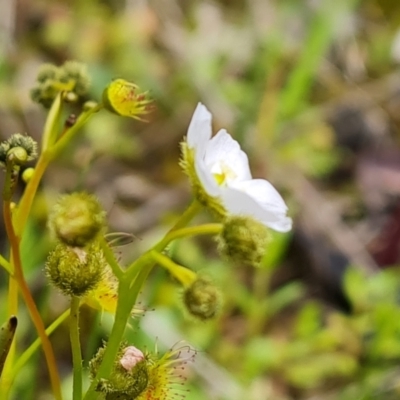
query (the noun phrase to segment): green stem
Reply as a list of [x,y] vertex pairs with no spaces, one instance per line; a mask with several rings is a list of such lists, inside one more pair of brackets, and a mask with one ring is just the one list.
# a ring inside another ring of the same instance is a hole
[[[27,186],[19,203],[16,221],[16,231],[17,235],[21,235],[29,215],[35,195],[42,177],[48,165],[66,146],[79,129],[89,120],[91,116],[101,108],[99,105],[98,107],[82,113],[79,117],[74,125],[65,131],[64,135],[52,146],[42,153],[38,161],[33,175]],[[51,129],[49,127],[45,129]]]
[[79,316],[80,298],[75,296],[71,297],[71,309],[69,322],[71,347],[72,351],[73,367],[73,400],[82,400],[82,358],[80,341],[79,332]]
[[7,272],[10,276],[13,276],[13,273],[11,268],[11,264],[1,255],[0,256],[0,264]]
[[183,228],[169,232],[164,239],[169,243],[174,240],[180,238],[198,235],[215,235],[221,232],[223,228],[223,224],[219,223],[212,223],[191,227]]
[[165,247],[174,237],[173,232],[178,230],[187,225],[190,221],[201,209],[201,205],[195,200],[182,215],[176,223],[161,241],[131,264],[122,276],[119,282],[118,295],[118,300],[114,323],[107,345],[102,362],[84,398],[84,400],[93,400],[97,399],[96,388],[100,379],[108,377],[112,370],[114,363],[126,326],[134,305],[141,289],[147,277],[155,263],[152,254],[153,251],[162,251]]
[[78,131],[91,117],[93,115],[99,111],[103,106],[99,104],[98,106],[86,111],[83,111],[79,116],[75,123],[68,129],[64,133],[51,149],[52,157],[53,158],[60,154],[61,152],[71,140]]
[[18,206],[18,211],[16,216],[15,227],[16,235],[21,236],[23,231],[31,209],[34,198],[40,183],[42,177],[48,165],[51,160],[51,155],[47,152],[41,153],[41,155],[37,163],[32,177],[26,187]]
[[113,252],[110,248],[103,236],[100,240],[100,244],[107,262],[110,266],[114,274],[118,279],[119,281],[122,279],[123,275],[123,271],[120,267],[115,257]]
[[186,226],[202,208],[202,206],[197,200],[193,200],[192,202],[182,215],[180,217],[173,227],[169,230],[169,232],[180,229],[181,228]]
[[135,300],[122,297],[129,291],[129,286],[127,281],[124,280],[120,282],[118,290],[118,300],[114,323],[107,345],[103,360],[99,368],[96,376],[93,380],[84,398],[86,400],[96,400],[98,397],[95,390],[100,379],[105,378],[109,375],[113,367],[115,358],[117,354],[126,327],[127,321],[129,317]]
[[[44,325],[41,317],[26,281],[25,278],[22,266],[20,251],[20,238],[16,235],[12,219],[10,204],[10,200],[5,200],[3,203],[3,209],[4,221],[8,238],[10,243],[11,249],[12,261],[14,268],[14,278],[18,285],[20,291],[27,307],[31,318],[34,324],[42,343],[43,352],[44,352],[48,369],[54,396],[57,400],[62,399],[60,378],[58,372],[56,361],[52,346],[46,334]],[[15,299],[10,300],[15,303],[15,307],[17,307],[17,292],[14,295]],[[17,315],[17,310],[12,313]]]
[[168,271],[185,286],[189,286],[196,280],[197,274],[193,271],[178,264],[173,261],[168,257],[162,254],[152,250],[151,254],[154,260]]
[[[39,348],[41,344],[41,339],[37,338],[19,357],[15,364],[11,373],[11,377],[10,378],[12,382],[19,372],[28,361]],[[64,313],[59,316],[46,330],[46,335],[50,336],[70,314],[70,309],[67,309]]]
[[62,98],[64,93],[60,91],[54,100],[47,116],[43,132],[42,139],[42,150],[43,152],[47,150],[47,148],[54,144],[57,138],[57,131],[60,127],[60,118],[62,114],[62,109],[63,103]]

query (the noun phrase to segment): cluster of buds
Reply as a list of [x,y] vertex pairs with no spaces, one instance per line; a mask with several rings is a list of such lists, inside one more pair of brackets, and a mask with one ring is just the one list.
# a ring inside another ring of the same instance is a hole
[[10,164],[20,166],[24,165],[28,162],[34,160],[37,156],[37,143],[29,136],[18,133],[11,135],[10,138],[0,143],[0,164],[4,167]]
[[48,257],[45,270],[51,282],[66,295],[83,297],[96,288],[102,282],[109,267],[106,262],[102,251],[96,239],[103,232],[105,223],[105,214],[95,197],[84,193],[74,193],[69,195],[62,196],[54,207],[50,217],[49,224],[58,240],[58,244]]
[[[97,391],[103,394],[107,400],[115,400],[119,399],[134,400],[168,400],[174,398],[183,390],[182,386],[185,379],[182,375],[183,366],[189,361],[193,360],[195,353],[187,346],[170,350],[161,357],[157,353],[151,354],[140,350],[133,346],[122,343],[120,347],[110,375],[107,379],[100,379],[97,384]],[[96,379],[96,375],[105,353],[106,347],[101,347],[89,364],[90,376],[92,380]]]
[[62,66],[58,67],[52,64],[46,64],[42,65],[38,73],[36,81],[36,86],[32,88],[30,93],[33,101],[42,105],[46,108],[50,108],[53,101],[59,92],[65,93],[65,98],[67,101],[74,102],[86,95],[90,85],[90,79],[85,65],[75,61],[67,61]]

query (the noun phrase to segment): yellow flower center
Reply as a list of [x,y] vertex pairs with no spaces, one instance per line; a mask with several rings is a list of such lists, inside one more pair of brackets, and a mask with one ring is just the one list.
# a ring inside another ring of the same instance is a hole
[[220,161],[220,162],[213,165],[211,169],[211,171],[218,185],[221,186],[226,185],[227,180],[229,179],[234,180],[237,176],[235,172],[226,164],[222,161]]

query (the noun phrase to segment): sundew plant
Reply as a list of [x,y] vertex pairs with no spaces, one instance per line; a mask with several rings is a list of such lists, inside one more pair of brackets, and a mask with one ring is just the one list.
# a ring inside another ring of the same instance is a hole
[[[42,275],[69,300],[70,306],[50,326],[46,326],[27,280],[21,255],[24,249],[22,241],[43,174],[64,151],[85,124],[100,113],[110,113],[108,118],[127,117],[149,122],[154,105],[146,91],[142,92],[135,84],[122,79],[113,80],[104,90],[102,100],[87,99],[90,78],[84,65],[74,61],[69,61],[60,66],[44,64],[38,73],[36,84],[31,90],[31,98],[48,110],[40,146],[26,133],[15,133],[0,144],[0,161],[5,177],[3,191],[3,214],[10,251],[0,257],[0,265],[8,274],[7,317],[0,330],[0,399],[13,399],[13,386],[18,376],[39,349],[43,351],[53,397],[58,400],[62,399],[60,372],[57,366],[57,357],[49,337],[63,321],[68,320],[70,346],[73,364],[71,396],[74,400],[107,399],[171,400],[185,395],[184,379],[181,373],[182,367],[195,358],[196,350],[179,343],[162,355],[156,350],[140,349],[126,339],[125,334],[130,320],[138,313],[137,299],[153,268],[163,268],[181,285],[181,305],[192,318],[205,321],[215,318],[221,310],[224,292],[208,275],[193,271],[189,265],[179,265],[169,257],[168,247],[173,241],[197,235],[215,236],[215,246],[224,259],[256,267],[262,262],[270,238],[269,231],[289,232],[293,224],[284,201],[268,180],[252,178],[247,156],[224,128],[213,135],[211,113],[204,104],[193,104],[194,114],[181,144],[181,159],[177,160],[188,178],[192,189],[193,200],[165,234],[150,248],[130,263],[122,266],[112,247],[119,235],[108,231],[106,213],[95,196],[86,192],[60,193],[58,200],[49,212],[47,225],[53,239],[53,246],[47,258]],[[83,360],[80,333],[80,308],[83,303],[114,316],[112,328],[90,360]],[[18,327],[22,304],[26,307],[37,338],[30,343],[18,343]],[[212,222],[196,225],[191,224],[194,217],[205,210]],[[91,384],[85,386],[83,377],[89,375]],[[21,194],[19,180],[26,182]],[[27,167],[28,162],[35,163],[33,167]]]

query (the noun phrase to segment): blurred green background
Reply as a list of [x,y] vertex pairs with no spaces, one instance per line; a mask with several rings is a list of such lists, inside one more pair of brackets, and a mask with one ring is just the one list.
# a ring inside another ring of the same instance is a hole
[[[24,266],[45,320],[49,323],[67,307],[64,299],[47,285],[43,276],[43,263],[51,245],[46,228],[47,211],[59,193],[85,189],[98,195],[108,214],[111,231],[135,234],[134,242],[117,250],[121,260],[131,260],[164,232],[191,199],[189,184],[178,166],[179,148],[198,100],[204,103],[213,114],[214,130],[226,128],[248,153],[254,176],[269,179],[283,194],[295,223],[290,235],[273,234],[263,266],[257,270],[221,261],[212,239],[186,240],[174,244],[169,251],[175,260],[196,270],[205,270],[224,290],[224,306],[220,317],[213,322],[197,323],[187,319],[181,309],[179,287],[163,269],[155,270],[142,296],[145,317],[133,320],[128,335],[136,346],[169,348],[182,338],[199,350],[196,361],[189,371],[186,399],[311,400],[400,399],[400,277],[398,267],[400,260],[400,4],[395,0],[248,0],[182,1],[110,0],[58,1],[0,0],[0,133],[2,140],[15,132],[26,132],[40,141],[46,113],[28,98],[40,65],[45,62],[59,64],[72,59],[86,63],[92,79],[91,99],[100,99],[103,88],[114,78],[128,79],[151,93],[157,109],[143,122],[120,118],[104,112],[96,116],[46,174],[24,242]],[[40,353],[35,362],[25,368],[17,383],[15,399],[50,399],[45,367]],[[83,308],[82,333],[86,363],[109,332],[112,317]],[[71,385],[68,333],[64,326],[52,336],[65,385],[66,399]],[[28,345],[34,337],[27,313],[21,320],[18,335],[22,344]],[[6,304],[5,274],[0,270],[0,304]],[[1,230],[2,247],[6,253],[6,236]],[[5,317],[6,310],[0,306],[0,317]]]

